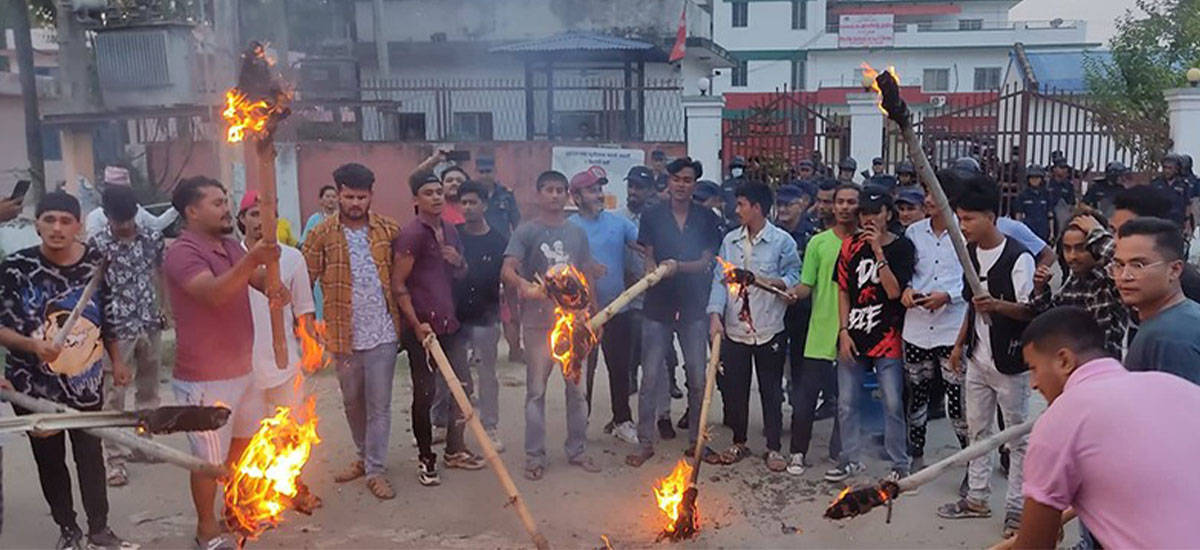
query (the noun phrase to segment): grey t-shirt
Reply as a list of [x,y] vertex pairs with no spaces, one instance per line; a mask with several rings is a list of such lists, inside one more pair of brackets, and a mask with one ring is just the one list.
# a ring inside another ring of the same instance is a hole
[[1126,355],[1125,364],[1130,371],[1162,371],[1176,375],[1200,385],[1200,304],[1189,299],[1184,301],[1163,311],[1152,318],[1141,323]]
[[[549,267],[562,264],[570,264],[581,270],[592,262],[586,234],[580,227],[568,221],[556,226],[549,226],[535,220],[520,224],[511,236],[504,256],[516,258],[521,264],[519,272],[524,279],[533,280],[535,273],[544,276]],[[553,303],[546,299],[523,301],[521,307],[521,320],[524,326],[547,329],[553,326]]]

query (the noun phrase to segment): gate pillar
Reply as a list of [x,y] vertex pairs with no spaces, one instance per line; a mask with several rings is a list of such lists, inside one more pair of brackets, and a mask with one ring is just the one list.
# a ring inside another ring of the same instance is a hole
[[878,106],[878,95],[873,93],[847,93],[847,101],[851,118],[850,123],[850,154],[857,162],[860,171],[864,169],[869,169],[873,158],[882,156],[882,140],[885,118]]
[[685,110],[685,120],[687,153],[691,158],[702,162],[705,174],[704,178],[719,182],[723,179],[724,172],[720,157],[720,152],[722,141],[722,114],[725,102],[723,95],[715,96],[686,96],[681,99]]
[[1170,130],[1170,137],[1173,143],[1172,150],[1195,155],[1200,150],[1200,88],[1180,88],[1165,91],[1164,95],[1168,105],[1168,115]]

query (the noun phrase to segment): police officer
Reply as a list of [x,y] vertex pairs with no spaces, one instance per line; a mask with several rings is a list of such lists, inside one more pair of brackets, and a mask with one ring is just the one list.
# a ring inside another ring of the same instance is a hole
[[736,220],[734,192],[738,186],[748,180],[746,172],[747,166],[747,162],[745,158],[741,156],[735,156],[729,164],[729,177],[723,181],[719,187],[721,201],[723,205],[721,210],[717,212],[727,223],[731,220]]
[[1037,236],[1046,241],[1050,241],[1053,198],[1045,183],[1045,171],[1041,166],[1031,165],[1026,171],[1027,187],[1018,194],[1014,206],[1014,213],[1017,219],[1023,221]]
[[1064,230],[1077,200],[1076,184],[1072,177],[1073,170],[1066,158],[1056,151],[1059,155],[1052,154],[1051,170],[1046,185],[1050,195],[1054,220],[1053,235],[1059,235]]
[[812,160],[805,159],[798,162],[796,169],[796,179],[799,181],[809,181],[814,180],[817,176],[816,167]]
[[722,235],[732,227],[728,218],[724,215],[725,205],[724,197],[721,189],[716,182],[709,180],[699,180],[694,190],[692,198],[694,202],[704,207],[712,210],[721,220],[721,229]]
[[1173,152],[1166,155],[1161,162],[1161,174],[1152,180],[1151,185],[1156,188],[1165,190],[1170,192],[1172,197],[1172,206],[1171,213],[1172,219],[1183,222],[1189,231],[1191,226],[1191,204],[1196,198],[1195,182],[1185,174],[1185,168],[1188,164],[1183,155]]
[[1111,218],[1114,210],[1113,198],[1125,187],[1124,182],[1127,178],[1129,170],[1124,164],[1118,161],[1112,161],[1106,166],[1104,176],[1093,183],[1088,190],[1084,198],[1084,202],[1100,211],[1107,218]]
[[872,164],[870,172],[864,170],[862,173],[864,181],[872,180],[877,177],[886,175],[886,166],[882,157],[876,157],[872,159]]
[[855,183],[854,179],[857,166],[856,160],[851,157],[846,157],[839,163],[837,179],[839,183]]

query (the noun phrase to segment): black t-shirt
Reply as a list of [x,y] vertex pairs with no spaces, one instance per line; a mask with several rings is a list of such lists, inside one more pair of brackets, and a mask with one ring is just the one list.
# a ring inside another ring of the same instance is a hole
[[[705,251],[715,254],[719,247],[723,236],[719,228],[722,221],[711,210],[692,203],[684,227],[680,229],[670,208],[669,202],[663,202],[646,209],[641,218],[638,241],[642,244],[653,248],[655,264],[671,259],[681,262],[700,260]],[[647,291],[643,311],[646,317],[660,322],[681,321],[693,321],[704,318],[712,279],[711,268],[698,273],[676,273],[673,277],[664,280]]]
[[457,317],[461,323],[484,325],[493,323],[498,319],[500,296],[500,276],[507,240],[505,236],[492,227],[484,235],[472,235],[465,231],[464,226],[460,224],[458,228],[459,239],[462,243],[467,264],[467,272],[465,276],[455,281],[454,290]]
[[[903,358],[901,346],[903,323],[906,311],[899,299],[889,299],[882,283],[874,253],[861,232],[852,238],[845,240],[838,260],[835,276],[839,287],[848,293],[850,300],[850,310],[847,320],[847,328],[860,354],[866,358]],[[913,275],[915,256],[915,246],[906,237],[898,236],[891,243],[883,247],[884,257],[902,289],[908,284]]]
[[[80,299],[85,288],[102,262],[102,256],[96,248],[89,247],[77,263],[65,266],[54,264],[42,255],[38,246],[15,251],[0,264],[0,325],[28,337],[49,341],[53,339]],[[99,410],[103,401],[103,338],[110,336],[103,312],[109,298],[108,286],[102,283],[72,329],[58,358],[50,363],[43,362],[33,353],[13,349],[9,351],[6,376],[18,392],[85,410]]]

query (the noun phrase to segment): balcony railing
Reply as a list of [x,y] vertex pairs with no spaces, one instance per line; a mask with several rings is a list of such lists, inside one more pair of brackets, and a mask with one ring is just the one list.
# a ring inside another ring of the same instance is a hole
[[[1032,31],[1074,29],[1080,28],[1083,22],[1078,20],[1060,20],[1038,20],[998,22],[984,22],[978,26],[971,26],[965,27],[958,21],[914,23],[898,23],[894,25],[896,33],[911,32],[978,32],[1028,30]],[[839,25],[835,20],[828,23],[826,27],[826,33],[835,34],[839,33]]]

